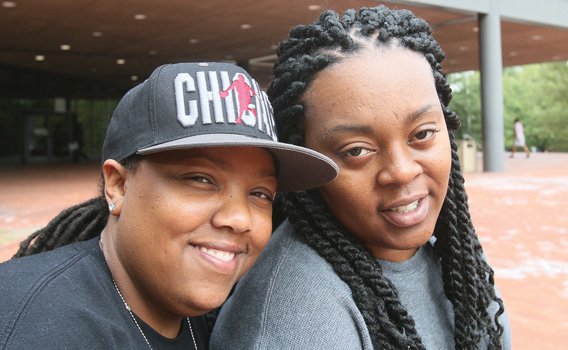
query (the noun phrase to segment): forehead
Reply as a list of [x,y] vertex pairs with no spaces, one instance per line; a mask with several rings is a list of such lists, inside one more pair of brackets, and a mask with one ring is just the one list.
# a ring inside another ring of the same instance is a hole
[[274,175],[275,164],[271,154],[265,149],[258,147],[205,147],[203,148],[193,148],[160,152],[144,156],[146,161],[156,167],[165,166],[183,166],[196,164],[197,161],[201,164],[210,164],[228,170],[234,170],[237,168],[243,168],[255,173],[270,175]]
[[423,56],[408,49],[397,47],[388,48],[372,48],[343,59],[339,62],[324,69],[316,75],[303,97],[303,101],[306,106],[306,117],[307,121],[320,115],[327,116],[341,114],[346,117],[369,110],[376,112],[407,113],[409,109],[420,108],[426,104],[435,104],[439,103],[431,67]]

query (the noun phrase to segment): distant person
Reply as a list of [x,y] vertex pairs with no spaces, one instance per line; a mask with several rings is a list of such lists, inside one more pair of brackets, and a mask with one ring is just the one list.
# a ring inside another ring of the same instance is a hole
[[530,151],[526,144],[525,139],[524,129],[523,125],[519,119],[520,118],[516,118],[514,122],[514,140],[512,148],[512,152],[510,157],[513,158],[517,147],[522,147],[526,153],[526,157],[529,158],[530,156]]
[[[251,267],[271,236],[273,200],[277,191],[300,190],[322,185],[337,176],[337,166],[326,157],[310,149],[278,142],[275,134],[272,110],[265,94],[245,70],[235,65],[223,63],[185,63],[161,66],[143,83],[135,87],[124,96],[113,113],[102,149],[102,176],[99,196],[63,211],[47,225],[26,239],[13,259],[0,265],[0,349],[208,349],[209,326],[204,315],[222,304],[239,278]],[[252,101],[257,111],[256,123],[234,123],[240,107],[235,93],[220,94],[237,75],[258,95]]]
[[77,164],[81,159],[88,160],[88,156],[84,153],[83,149],[84,145],[84,137],[83,130],[82,126],[80,122],[75,121],[73,131],[74,140],[73,140],[71,149],[72,155],[72,161]]
[[503,303],[495,287],[493,273],[471,221],[453,130],[459,126],[459,117],[450,109],[451,89],[442,71],[443,52],[426,22],[405,10],[393,10],[381,6],[347,11],[343,15],[327,10],[315,23],[297,26],[278,47],[273,79],[267,91],[273,105],[281,141],[313,148],[336,161],[341,169],[337,179],[314,190],[285,193],[276,201],[275,214],[288,218],[277,228],[257,262],[238,283],[233,294],[223,306],[215,324],[211,340],[212,350],[302,350],[511,349],[510,328]]

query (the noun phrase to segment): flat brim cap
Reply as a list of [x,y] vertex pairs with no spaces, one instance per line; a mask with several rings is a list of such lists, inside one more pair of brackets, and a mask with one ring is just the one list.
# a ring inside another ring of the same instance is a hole
[[261,147],[269,151],[276,161],[278,189],[282,191],[296,191],[318,187],[334,179],[338,173],[338,167],[332,160],[316,151],[278,141],[272,108],[265,93],[246,70],[233,64],[215,62],[170,64],[158,67],[147,80],[132,89],[122,98],[114,112],[108,127],[102,152],[103,160],[110,159],[121,161],[134,154],[147,154],[182,149],[208,147]]
[[194,148],[215,147],[262,147],[271,153],[277,162],[278,174],[277,173],[278,191],[298,191],[318,187],[333,180],[337,177],[339,170],[338,166],[326,156],[307,148],[279,142],[234,134],[205,134],[180,139],[139,150],[137,154],[144,155],[166,151]]

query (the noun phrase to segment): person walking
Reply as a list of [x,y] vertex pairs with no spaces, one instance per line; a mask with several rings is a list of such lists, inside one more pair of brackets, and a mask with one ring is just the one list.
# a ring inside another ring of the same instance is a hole
[[513,127],[514,135],[514,141],[512,147],[512,151],[511,153],[510,158],[514,158],[515,152],[517,147],[520,147],[524,150],[526,154],[526,158],[530,158],[530,151],[526,144],[525,138],[524,127],[519,118],[516,118],[514,122],[514,129]]

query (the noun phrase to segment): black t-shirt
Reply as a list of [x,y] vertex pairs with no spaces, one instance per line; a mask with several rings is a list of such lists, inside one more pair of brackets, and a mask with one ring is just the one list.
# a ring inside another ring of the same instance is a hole
[[[114,287],[108,267],[98,245],[99,236],[91,240],[72,244],[44,253],[16,259],[0,264],[0,349],[147,349],[148,345],[137,328]],[[205,317],[190,318],[199,349],[207,349],[209,336]],[[180,330],[179,337],[163,349],[193,349],[189,328]],[[153,335],[166,339],[145,329],[146,335],[152,337],[150,342],[155,341]],[[159,341],[157,346],[151,343],[154,349],[162,349]]]
[[[194,346],[193,341],[187,320],[186,318],[181,322],[180,331],[177,337],[172,339],[162,336],[148,325],[135,314],[137,321],[154,350],[197,350]],[[208,329],[204,317],[197,318],[190,318],[189,320],[191,324],[196,343],[199,350],[204,349],[208,349],[208,345],[207,338],[202,336],[197,336],[200,334],[208,334]]]

